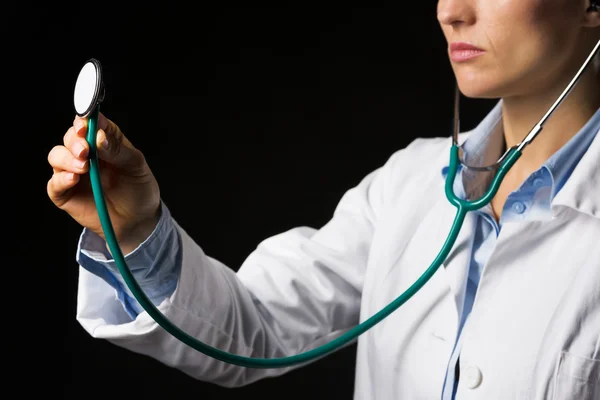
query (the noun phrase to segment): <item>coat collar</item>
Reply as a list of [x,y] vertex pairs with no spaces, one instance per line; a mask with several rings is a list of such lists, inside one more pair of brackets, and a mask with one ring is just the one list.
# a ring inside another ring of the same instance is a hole
[[595,137],[590,146],[559,193],[554,198],[551,205],[553,216],[556,216],[561,206],[567,207],[577,211],[600,219],[600,134],[600,127],[595,127],[596,132]]

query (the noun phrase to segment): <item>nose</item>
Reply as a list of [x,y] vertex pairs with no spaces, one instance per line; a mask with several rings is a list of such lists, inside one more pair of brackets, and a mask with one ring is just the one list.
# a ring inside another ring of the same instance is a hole
[[437,18],[440,24],[450,26],[455,28],[458,26],[465,24],[469,25],[474,23],[476,17],[475,12],[475,8],[473,4],[473,0],[439,0],[437,7]]

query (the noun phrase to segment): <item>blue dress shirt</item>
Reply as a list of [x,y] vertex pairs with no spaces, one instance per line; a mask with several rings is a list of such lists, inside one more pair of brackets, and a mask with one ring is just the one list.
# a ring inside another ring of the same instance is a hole
[[[181,257],[180,238],[177,230],[173,224],[169,210],[165,203],[161,199],[161,215],[156,227],[148,238],[129,254],[125,255],[125,260],[134,277],[148,298],[157,306],[175,291],[181,266]],[[106,248],[106,243],[100,236],[85,228],[80,237],[77,253],[77,261],[83,268],[100,277],[115,289],[117,298],[121,301],[126,312],[134,319],[143,310],[125,283],[117,268],[116,263]]]
[[[600,126],[600,109],[573,138],[524,181],[522,185],[508,196],[499,223],[495,221],[490,204],[477,211],[477,221],[463,308],[458,312],[461,318],[454,350],[448,363],[446,378],[441,396],[442,400],[454,399],[458,382],[455,372],[462,344],[462,330],[468,322],[468,317],[473,305],[482,271],[494,247],[503,224],[524,220],[542,220],[551,218],[550,202],[562,187],[596,135]],[[180,237],[173,223],[167,206],[161,201],[161,217],[155,229],[150,236],[125,258],[134,276],[151,301],[157,306],[174,292],[181,267],[181,252]],[[126,312],[134,319],[143,310],[123,281],[114,261],[106,249],[106,243],[99,236],[84,228],[81,235],[77,251],[77,260],[82,267],[100,277],[113,287]],[[464,157],[470,163],[491,163],[497,160],[503,149],[504,141],[500,112],[489,114],[474,135],[469,136],[463,145]],[[477,198],[486,187],[483,183],[492,177],[484,174],[471,174],[461,167],[455,181],[455,193],[463,198]],[[448,166],[442,170],[442,177],[446,176]]]
[[[508,195],[498,223],[495,218],[490,204],[476,211],[477,217],[474,240],[471,252],[471,260],[463,307],[459,310],[460,322],[454,350],[448,364],[442,400],[454,400],[458,383],[456,376],[456,368],[462,344],[462,332],[474,303],[481,274],[490,255],[495,246],[503,224],[525,220],[543,220],[551,218],[551,201],[563,186],[597,134],[600,124],[600,111],[599,109],[580,131],[525,180],[517,190]],[[468,164],[478,166],[489,165],[495,162],[503,152],[504,146],[502,123],[500,113],[490,113],[489,118],[483,122],[483,129],[474,130],[475,134],[468,137],[463,146],[463,157]],[[486,185],[494,175],[486,173],[465,173],[465,169],[461,167],[454,183],[455,194],[464,199],[475,199],[481,197],[489,185]],[[447,174],[448,166],[441,171],[444,178]],[[529,149],[525,148],[524,153]]]

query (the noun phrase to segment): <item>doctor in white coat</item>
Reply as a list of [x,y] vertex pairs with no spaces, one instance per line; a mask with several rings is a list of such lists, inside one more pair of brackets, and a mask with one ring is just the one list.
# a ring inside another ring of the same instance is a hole
[[[355,400],[455,399],[600,400],[600,68],[595,63],[507,175],[493,201],[483,209],[470,213],[448,258],[422,290],[381,323],[359,337],[356,367]],[[106,161],[104,189],[111,218],[126,260],[157,307],[184,331],[217,348],[240,355],[267,358],[293,355],[323,344],[379,311],[412,284],[432,261],[445,240],[456,212],[443,193],[451,140],[447,137],[416,140],[405,148],[390,152],[390,158],[342,196],[329,222],[318,229],[302,225],[261,241],[236,273],[202,249],[171,216],[145,158],[112,121],[101,114],[98,137],[101,158]],[[591,0],[439,0],[436,14],[449,46],[449,57],[462,94],[475,98],[499,98],[498,103],[476,128],[459,136],[467,158],[483,164],[495,161],[506,147],[519,143],[565,88],[600,37],[600,7]],[[197,379],[229,387],[245,385],[291,369],[246,369],[209,358],[171,337],[140,308],[125,286],[108,251],[86,179],[88,146],[85,140],[85,120],[76,118],[64,137],[64,143],[51,150],[48,158],[55,171],[48,183],[48,197],[84,227],[77,254],[80,267],[77,319],[90,335],[156,359]],[[463,197],[477,197],[490,176],[466,173],[461,169],[454,186]]]

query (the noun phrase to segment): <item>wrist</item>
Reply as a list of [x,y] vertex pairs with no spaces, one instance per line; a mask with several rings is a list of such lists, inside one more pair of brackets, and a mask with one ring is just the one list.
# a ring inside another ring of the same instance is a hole
[[[132,252],[152,234],[156,227],[161,217],[162,213],[161,207],[159,206],[155,214],[151,217],[141,221],[131,228],[122,233],[118,239],[120,249],[124,257]],[[112,254],[107,242],[106,246],[108,251]]]

